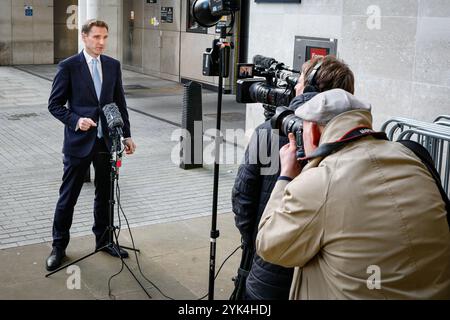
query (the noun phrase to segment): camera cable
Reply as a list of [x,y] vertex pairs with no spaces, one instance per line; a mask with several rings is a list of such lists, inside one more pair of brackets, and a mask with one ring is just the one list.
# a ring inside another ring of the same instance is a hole
[[[124,261],[123,257],[120,256],[120,252],[117,252],[117,253],[121,260],[121,266],[120,270],[109,278],[108,283],[108,294],[111,299],[115,300],[116,297],[112,294],[111,286],[111,282],[113,278],[120,274],[123,270],[125,265],[135,279],[139,284],[146,294],[151,300],[151,296],[144,287],[141,283],[136,277],[130,268]],[[114,235],[116,242],[117,246],[117,250],[120,250],[119,235],[120,235],[121,227],[121,221],[120,212],[118,212],[119,226],[115,228],[114,227],[113,234]],[[120,189],[118,179],[116,181],[116,195],[117,201],[119,208],[121,208],[120,203]],[[133,241],[133,249],[136,254],[136,249]],[[126,220],[126,216],[124,215],[124,216]],[[131,235],[131,230],[130,233]]]
[[[136,250],[134,239],[132,234],[130,225],[128,220],[121,205],[120,198],[120,186],[117,180],[116,189],[116,194],[118,206],[120,210],[119,215],[119,229],[118,233],[115,233],[117,245],[118,243],[118,236],[120,233],[120,214],[121,212],[126,222],[132,244],[132,248]],[[136,260],[139,272],[144,279],[154,287],[157,291],[161,293],[161,295],[170,300],[175,300],[175,299],[167,295],[152,281],[146,277],[141,268],[138,255],[137,256],[137,251],[134,250]],[[230,258],[241,248],[240,244],[236,249],[234,249],[232,253],[227,256],[222,263],[217,272],[214,279],[216,279],[221,271],[223,267],[228,260]],[[115,297],[111,294],[111,290],[110,283],[113,277],[117,276],[119,274],[123,271],[124,263],[122,259],[122,264],[121,269],[117,273],[110,277],[108,282],[109,296],[114,299]],[[196,300],[202,300],[206,298],[209,294],[205,294],[205,295]]]
[[[222,268],[228,259],[232,257],[241,247],[241,245],[240,245],[226,258],[225,258],[218,270],[214,278],[215,281],[217,278]],[[198,299],[196,300],[201,300],[205,299],[208,295],[208,293]]]

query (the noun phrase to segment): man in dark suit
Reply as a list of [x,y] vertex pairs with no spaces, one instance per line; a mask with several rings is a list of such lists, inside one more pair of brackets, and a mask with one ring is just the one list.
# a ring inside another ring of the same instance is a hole
[[[65,124],[63,151],[64,157],[64,173],[58,202],[56,206],[53,225],[53,249],[46,262],[46,268],[50,271],[57,269],[65,256],[65,250],[69,242],[74,208],[83,184],[84,176],[92,162],[95,170],[95,181],[94,222],[93,231],[96,237],[96,249],[102,248],[108,241],[107,228],[109,224],[110,162],[111,141],[108,134],[107,122],[101,108],[106,104],[115,103],[118,107],[124,122],[123,132],[126,154],[133,154],[136,147],[131,138],[130,125],[122,83],[120,62],[103,54],[108,36],[108,26],[105,22],[97,20],[90,20],[82,27],[82,39],[84,43],[84,50],[79,54],[71,57],[61,62],[54,80],[48,108],[52,115]],[[129,253],[115,245],[102,249],[113,256],[127,257]]]

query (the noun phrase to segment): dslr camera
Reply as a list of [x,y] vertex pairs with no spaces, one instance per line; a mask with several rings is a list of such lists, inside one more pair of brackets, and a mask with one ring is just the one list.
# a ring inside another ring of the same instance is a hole
[[277,61],[273,58],[266,57],[259,55],[255,55],[253,59],[253,64],[238,64],[238,68],[236,101],[239,103],[254,103],[258,102],[273,107],[284,106],[288,106],[290,102],[295,96],[295,86],[300,76],[300,72],[292,69],[283,63]]

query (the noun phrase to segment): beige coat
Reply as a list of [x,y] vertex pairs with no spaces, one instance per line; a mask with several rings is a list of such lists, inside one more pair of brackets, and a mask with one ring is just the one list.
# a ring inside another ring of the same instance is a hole
[[[291,182],[278,181],[274,189],[261,220],[256,243],[258,254],[266,261],[288,267],[296,266],[290,295],[290,299],[450,299],[450,240],[444,204],[433,179],[426,168],[410,150],[398,143],[366,137],[360,140],[352,142],[339,151],[323,159],[315,159],[308,164],[300,175]],[[335,118],[325,127],[320,143],[336,141],[351,129],[363,125],[371,128],[372,119],[370,112],[357,110],[344,113]],[[376,279],[380,280],[380,290],[373,286]]]

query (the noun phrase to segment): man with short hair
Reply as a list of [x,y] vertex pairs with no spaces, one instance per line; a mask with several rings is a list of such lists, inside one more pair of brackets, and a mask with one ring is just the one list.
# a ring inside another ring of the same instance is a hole
[[114,256],[128,257],[128,253],[117,245],[107,246],[109,218],[110,174],[110,159],[111,141],[109,137],[106,119],[101,109],[107,104],[114,103],[118,106],[124,125],[123,129],[126,154],[133,154],[136,146],[131,138],[130,125],[122,83],[122,78],[120,62],[103,54],[106,47],[108,36],[108,25],[103,21],[93,19],[86,22],[82,29],[82,39],[84,43],[84,50],[80,53],[65,60],[60,63],[53,84],[48,107],[51,114],[65,125],[63,149],[64,159],[64,169],[63,180],[54,216],[53,229],[53,249],[46,261],[46,268],[50,271],[57,269],[65,256],[65,250],[69,242],[74,208],[81,190],[86,172],[92,162],[95,169],[95,191],[94,214],[95,221],[93,231],[96,237],[96,247]]
[[[282,136],[272,130],[270,120],[273,113],[268,116],[267,121],[257,127],[246,149],[244,161],[239,168],[232,193],[232,203],[235,216],[235,223],[241,234],[246,250],[254,250],[257,228],[262,214],[279,175],[278,150],[289,141],[286,137]],[[307,101],[313,97],[319,92],[336,88],[340,88],[352,93],[354,92],[354,74],[345,63],[333,56],[316,56],[302,66],[302,73],[295,88],[296,96],[291,102],[289,108],[293,110],[300,108]],[[254,255],[250,271],[246,282],[244,298],[251,300],[263,300],[288,299],[290,286],[292,279],[293,269],[282,267],[263,260],[258,255]],[[259,157],[264,146],[267,153],[267,159],[273,159],[268,163]]]
[[308,164],[302,169],[296,157],[295,137],[290,133],[289,143],[280,150],[281,172],[261,220],[256,242],[257,252],[264,260],[287,267],[296,267],[290,293],[290,299],[450,299],[450,239],[445,206],[435,181],[426,167],[411,150],[399,143],[388,141],[372,130],[371,107],[343,90],[336,89],[320,93],[296,111],[296,115],[303,120],[303,141]]

